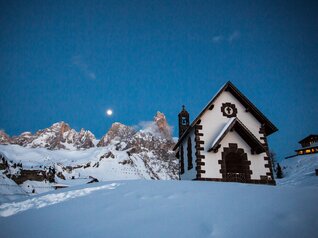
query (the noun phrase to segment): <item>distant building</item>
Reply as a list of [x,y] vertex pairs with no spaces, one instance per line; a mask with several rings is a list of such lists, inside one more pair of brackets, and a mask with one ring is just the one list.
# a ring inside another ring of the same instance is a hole
[[278,130],[230,81],[224,85],[199,114],[194,121],[190,124],[189,115],[184,106],[178,116],[179,122],[179,140],[174,148],[180,161],[180,179],[185,180],[196,180],[213,181],[236,182],[264,184],[276,184],[273,176],[271,162],[269,156],[269,149],[266,137]]
[[303,155],[307,154],[318,153],[318,135],[309,135],[297,143],[301,144],[302,148],[297,150],[295,150],[298,156],[299,155]]

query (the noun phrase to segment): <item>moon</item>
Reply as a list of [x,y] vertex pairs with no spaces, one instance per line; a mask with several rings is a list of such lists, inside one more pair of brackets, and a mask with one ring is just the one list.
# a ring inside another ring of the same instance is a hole
[[113,113],[112,109],[107,109],[106,111],[106,115],[109,116],[111,116]]

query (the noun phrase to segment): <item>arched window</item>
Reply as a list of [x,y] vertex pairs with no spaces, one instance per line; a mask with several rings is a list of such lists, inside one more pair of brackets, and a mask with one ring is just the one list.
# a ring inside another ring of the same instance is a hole
[[192,147],[191,138],[189,135],[187,146],[187,150],[188,166],[188,170],[191,170],[193,168],[192,157]]
[[184,154],[183,147],[181,144],[180,149],[180,174],[183,174],[184,172]]

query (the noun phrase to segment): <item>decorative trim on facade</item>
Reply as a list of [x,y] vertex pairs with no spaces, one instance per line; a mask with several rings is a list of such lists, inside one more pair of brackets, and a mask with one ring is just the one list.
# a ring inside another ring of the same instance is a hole
[[201,169],[197,169],[197,171],[200,175],[201,178],[201,175],[205,173],[206,171]]
[[[196,159],[196,178],[201,178],[205,171],[205,170],[201,167],[205,165],[205,162],[202,160],[206,158],[205,157],[204,155],[201,155],[201,151],[205,150],[204,149],[203,144],[204,146],[204,141],[200,140],[200,137],[204,134],[199,131],[203,129],[202,125],[197,125],[199,124],[195,125],[195,145],[196,153],[195,151]],[[200,120],[197,122],[199,123],[202,121]]]
[[264,123],[263,125],[262,123],[259,133],[263,135],[263,136],[260,138],[264,140],[264,146],[266,150],[266,152],[265,150],[266,156],[264,158],[265,161],[267,161],[267,164],[265,164],[265,168],[269,168],[270,172],[267,172],[266,175],[271,177],[271,178],[274,182],[275,183],[274,177],[273,173],[272,162],[270,158],[270,156],[268,144],[266,135]]
[[214,104],[211,104],[209,108],[207,109],[212,110],[214,108]]
[[195,163],[199,166],[200,164],[200,166],[204,166],[205,164],[205,162],[200,161],[202,160],[198,161],[196,159],[197,162]]
[[259,133],[264,135],[265,136],[266,136],[265,127],[263,123],[260,128]]
[[216,154],[221,146],[221,144],[218,144],[213,150],[214,154],[215,152]]
[[197,151],[203,151],[204,149],[204,147],[196,146],[195,147]]
[[[235,143],[229,143],[229,147],[224,147],[222,154],[222,158],[218,162],[221,166],[220,172],[222,176],[223,181],[234,182],[243,182],[245,183],[252,179],[251,178],[252,171],[250,170],[250,166],[251,162],[248,160],[247,155],[242,148],[238,148],[238,145]],[[227,161],[227,156],[231,154],[231,153],[235,153],[239,155],[242,161],[240,162],[242,163],[240,166],[242,170],[241,173],[232,172]]]
[[222,115],[229,118],[233,117],[236,117],[237,113],[237,109],[235,105],[236,104],[234,104],[227,102],[226,103],[222,103],[221,112],[224,114]]

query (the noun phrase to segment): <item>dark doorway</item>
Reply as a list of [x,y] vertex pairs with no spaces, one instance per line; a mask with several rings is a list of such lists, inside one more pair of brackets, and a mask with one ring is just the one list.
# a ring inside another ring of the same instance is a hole
[[245,173],[244,169],[243,154],[240,154],[236,152],[230,152],[225,156],[226,168],[227,172],[230,173]]
[[222,154],[221,173],[222,171],[223,178],[225,181],[234,182],[247,182],[250,180],[250,176],[251,172],[249,167],[250,163],[247,158],[247,155],[242,148],[238,148],[237,145],[238,144],[230,143],[228,148],[224,148],[224,152]]

